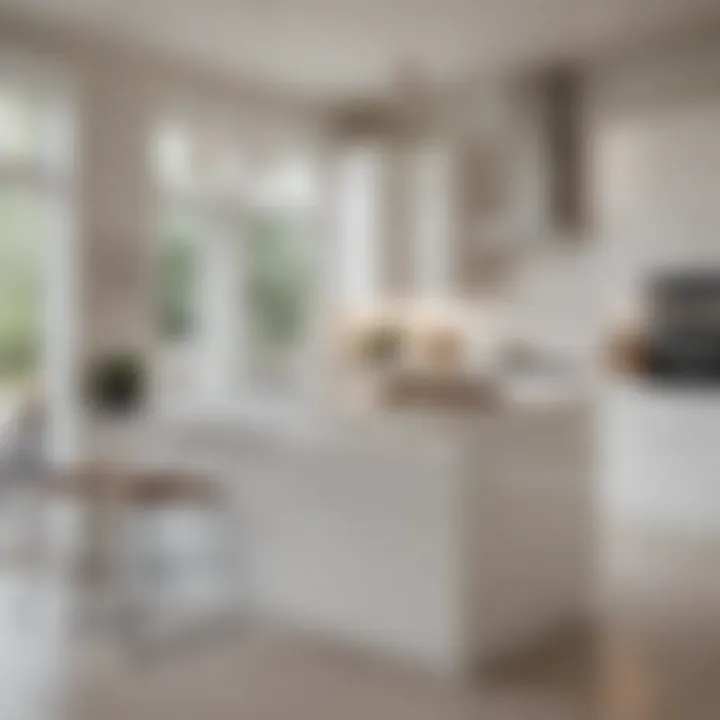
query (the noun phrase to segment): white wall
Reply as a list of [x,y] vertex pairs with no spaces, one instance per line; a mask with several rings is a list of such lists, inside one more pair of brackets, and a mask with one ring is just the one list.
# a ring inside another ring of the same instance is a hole
[[[647,49],[600,65],[590,74],[587,101],[590,221],[582,236],[562,237],[544,222],[541,214],[531,212],[523,226],[529,251],[519,262],[512,297],[514,324],[519,334],[557,345],[589,350],[603,341],[604,331],[629,310],[644,279],[661,268],[720,262],[718,187],[720,183],[720,42],[690,42],[680,45]],[[522,177],[540,184],[530,157]],[[530,194],[520,205],[529,208],[536,206]]]
[[[595,133],[598,239],[602,252],[603,293],[609,305],[621,305],[635,294],[644,280],[660,269],[688,266],[718,268],[720,258],[720,43],[677,48],[643,55],[608,68],[598,78],[595,99]],[[717,393],[709,390],[690,391],[643,387],[636,382],[626,386],[608,388],[602,403],[602,506],[608,522],[627,522],[665,532],[720,537],[720,485],[717,480],[720,461],[717,439],[720,405]]]
[[667,268],[708,266],[720,262],[718,187],[720,183],[720,97],[685,100],[679,104],[672,103],[628,117],[610,117],[600,129],[598,139],[598,178],[600,239],[603,244],[607,290],[613,297],[628,295],[652,274]]
[[[563,238],[544,235],[542,222],[535,225],[540,241],[518,266],[511,313],[516,332],[544,344],[589,350],[607,341],[609,328],[630,309],[645,280],[660,269],[687,266],[717,267],[720,262],[720,39],[647,49],[599,66],[591,77],[589,101],[592,216],[587,238]],[[599,440],[601,444],[600,507],[606,523],[627,522],[675,533],[720,535],[720,485],[717,481],[720,462],[717,439],[719,398],[716,393],[652,392],[635,384],[631,387],[606,387],[602,397]]]

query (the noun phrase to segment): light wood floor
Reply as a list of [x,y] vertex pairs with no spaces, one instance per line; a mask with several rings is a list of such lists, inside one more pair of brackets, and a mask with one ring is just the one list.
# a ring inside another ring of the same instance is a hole
[[300,635],[258,628],[236,628],[157,650],[145,656],[127,656],[112,639],[90,641],[72,630],[71,615],[73,592],[62,563],[42,575],[30,572],[26,564],[6,559],[0,567],[0,719],[5,720],[467,720],[580,720],[718,720],[720,714],[720,544],[641,533],[635,528],[622,528],[607,538],[598,603],[601,610],[597,626],[567,636],[485,671],[466,684],[453,683]]

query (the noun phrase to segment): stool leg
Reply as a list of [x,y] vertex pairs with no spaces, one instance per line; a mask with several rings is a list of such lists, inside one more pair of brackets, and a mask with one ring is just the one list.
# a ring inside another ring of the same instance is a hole
[[218,522],[218,569],[224,579],[229,595],[229,619],[233,624],[238,620],[241,602],[241,567],[242,545],[234,503],[231,497],[227,497],[216,506],[216,514]]
[[129,649],[133,651],[137,649],[141,632],[141,614],[138,595],[138,578],[137,559],[134,544],[136,537],[134,532],[136,519],[130,508],[125,508],[121,522],[115,579],[117,591],[116,624],[119,640]]
[[94,509],[92,501],[86,500],[77,500],[73,509],[75,517],[77,531],[69,569],[71,578],[73,598],[73,629],[82,635],[92,627],[94,603],[93,570],[90,550],[93,540],[93,516]]
[[136,655],[147,650],[147,633],[157,598],[155,593],[163,578],[161,533],[158,524],[157,512],[147,509],[128,511],[123,526],[123,546],[119,567],[119,593],[120,601],[118,607],[117,625],[121,641],[132,654]]

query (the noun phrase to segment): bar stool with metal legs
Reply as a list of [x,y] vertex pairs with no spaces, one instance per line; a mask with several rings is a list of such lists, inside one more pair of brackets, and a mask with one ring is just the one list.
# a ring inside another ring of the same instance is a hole
[[124,631],[136,646],[147,647],[154,630],[171,615],[178,598],[173,586],[184,571],[197,568],[184,563],[183,553],[178,553],[187,537],[187,527],[183,528],[178,513],[188,511],[197,518],[202,513],[210,531],[205,534],[205,567],[214,570],[216,590],[226,590],[226,604],[221,615],[224,621],[234,622],[237,618],[239,580],[236,547],[238,542],[232,502],[227,484],[202,473],[168,469],[131,470],[131,480],[127,485],[123,500],[123,556],[120,566]]
[[236,548],[237,540],[234,507],[227,483],[203,473],[171,469],[154,469],[94,463],[55,475],[48,484],[49,489],[72,497],[81,503],[85,520],[81,533],[80,562],[75,564],[76,580],[82,588],[78,595],[79,615],[83,620],[89,606],[88,579],[94,586],[94,595],[102,597],[103,617],[112,621],[109,625],[117,629],[122,642],[132,651],[149,647],[153,629],[167,616],[172,597],[168,593],[178,563],[169,554],[180,545],[181,534],[166,515],[181,509],[204,514],[212,523],[212,551],[210,559],[220,585],[227,591],[227,603],[221,619],[234,622],[237,618],[239,580]]

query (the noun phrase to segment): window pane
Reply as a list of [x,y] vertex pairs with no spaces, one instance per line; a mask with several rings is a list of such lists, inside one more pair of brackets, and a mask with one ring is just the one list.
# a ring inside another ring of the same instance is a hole
[[7,85],[0,84],[0,161],[5,160],[20,161],[31,160],[43,166],[67,167],[72,162],[72,120],[67,112],[68,108],[60,103],[41,99],[30,94],[24,94]]
[[266,161],[263,168],[257,171],[254,199],[260,206],[292,209],[311,208],[316,204],[318,191],[316,183],[317,179],[311,163],[308,158],[300,154],[286,156],[281,156]]
[[159,352],[156,378],[160,395],[164,399],[188,398],[196,391],[200,380],[198,367],[199,319],[198,287],[200,276],[200,252],[204,238],[202,225],[194,212],[173,208],[165,217],[160,229],[156,273],[156,319],[159,342]]
[[161,231],[159,266],[159,324],[161,336],[170,341],[181,340],[192,335],[196,324],[196,291],[198,258],[197,225],[189,218],[181,215],[168,219]]
[[43,234],[43,210],[40,198],[28,191],[0,187],[0,384],[6,384],[27,378],[37,371],[42,348],[43,322],[43,271],[41,245]]
[[30,154],[39,137],[38,127],[36,122],[37,118],[33,118],[26,104],[21,102],[19,98],[8,91],[0,89],[0,156],[20,156]]
[[286,210],[267,209],[253,211],[249,219],[246,245],[243,254],[246,265],[246,294],[240,310],[245,310],[247,320],[246,331],[248,354],[246,358],[252,384],[277,388],[292,384],[295,376],[294,372],[307,328],[310,287],[309,264],[309,224],[306,216]]
[[157,182],[165,191],[196,194],[217,199],[240,196],[245,189],[247,170],[245,160],[237,148],[221,134],[194,132],[179,123],[166,123],[158,127],[152,141],[152,161]]
[[178,188],[189,186],[193,175],[194,155],[194,148],[189,134],[182,126],[168,123],[160,127],[153,138],[153,163],[157,180],[162,186]]

